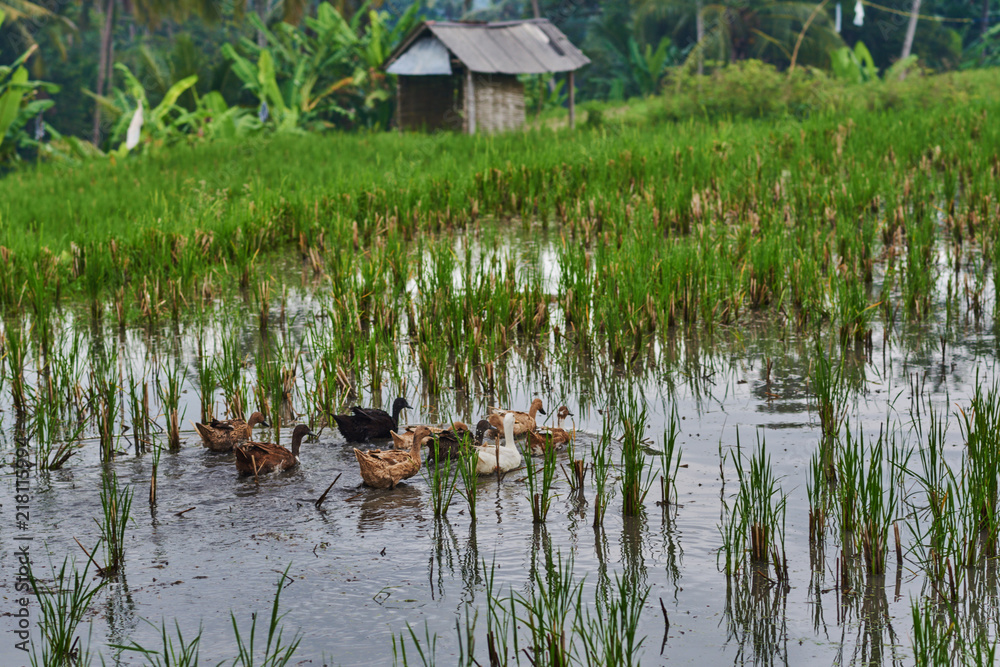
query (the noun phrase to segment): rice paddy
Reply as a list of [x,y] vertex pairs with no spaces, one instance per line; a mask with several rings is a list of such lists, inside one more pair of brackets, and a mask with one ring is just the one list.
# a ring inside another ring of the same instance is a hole
[[[65,656],[124,664],[296,664],[622,664],[701,661],[717,654],[737,664],[980,662],[995,656],[1000,607],[995,569],[1000,522],[1000,375],[996,373],[1000,220],[1000,105],[975,98],[920,109],[766,121],[605,126],[572,134],[540,132],[491,137],[364,135],[287,138],[176,149],[151,159],[27,171],[0,180],[0,345],[1,595],[13,613],[20,597],[16,536],[32,537],[31,638],[39,661]],[[386,408],[396,395],[408,398],[407,423],[475,422],[493,405],[521,409],[540,396],[553,426],[558,405],[572,408],[576,438],[564,449],[531,458],[505,476],[471,476],[467,460],[438,458],[392,490],[367,489],[332,417],[353,404]],[[246,416],[259,409],[269,420],[255,438],[285,445],[298,422],[319,434],[303,443],[299,468],[273,475],[238,479],[231,456],[205,451],[189,422]],[[12,641],[0,647],[0,663],[30,662]]]

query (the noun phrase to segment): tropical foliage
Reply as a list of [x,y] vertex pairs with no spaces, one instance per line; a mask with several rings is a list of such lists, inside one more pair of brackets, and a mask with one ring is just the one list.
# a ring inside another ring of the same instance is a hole
[[[25,129],[31,119],[36,118],[40,119],[42,113],[53,105],[53,101],[49,99],[35,99],[38,92],[56,93],[59,87],[42,82],[30,80],[26,64],[37,49],[37,45],[33,45],[23,53],[10,65],[0,65],[0,164],[18,158],[17,149],[36,141],[41,136],[31,136]],[[6,12],[0,8],[0,26],[6,18]]]
[[[633,0],[624,3],[587,0],[334,0],[330,2],[182,0],[166,3],[150,0],[68,0],[58,3],[0,0],[7,19],[0,27],[0,63],[16,63],[1,70],[0,93],[5,96],[0,161],[37,157],[88,157],[119,150],[130,125],[141,115],[138,150],[149,150],[178,141],[193,142],[260,132],[317,132],[332,129],[386,129],[392,124],[394,81],[380,69],[385,57],[420,19],[506,20],[536,16],[550,18],[593,62],[576,76],[576,100],[616,100],[657,94],[667,86],[685,86],[695,71],[729,83],[764,113],[796,94],[768,98],[788,69],[806,68],[790,77],[786,87],[820,88],[835,80],[863,86],[885,78],[890,66],[895,72],[994,66],[1000,63],[1000,33],[995,26],[1000,0],[922,0],[912,58],[899,64],[910,2],[867,4],[864,21],[854,15],[855,3],[817,0]],[[523,76],[529,113],[564,107],[569,93],[563,76]],[[835,21],[835,5],[842,8],[841,22]]]

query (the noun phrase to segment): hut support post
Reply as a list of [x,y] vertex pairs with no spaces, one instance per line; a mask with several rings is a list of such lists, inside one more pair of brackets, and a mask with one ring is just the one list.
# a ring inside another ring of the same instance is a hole
[[473,79],[473,74],[471,70],[466,68],[466,87],[467,91],[466,100],[466,111],[468,115],[467,127],[469,134],[476,134],[476,128],[475,90]]
[[568,74],[568,88],[569,120],[569,126],[571,129],[575,127],[575,88],[574,73],[571,69]]

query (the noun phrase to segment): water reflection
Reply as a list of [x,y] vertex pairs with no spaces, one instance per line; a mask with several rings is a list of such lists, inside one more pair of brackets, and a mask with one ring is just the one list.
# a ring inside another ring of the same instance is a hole
[[787,618],[786,614],[788,588],[771,580],[764,571],[752,566],[748,571],[727,578],[725,616],[727,640],[736,644],[738,650],[734,664],[741,665],[747,664],[772,666],[789,664]]

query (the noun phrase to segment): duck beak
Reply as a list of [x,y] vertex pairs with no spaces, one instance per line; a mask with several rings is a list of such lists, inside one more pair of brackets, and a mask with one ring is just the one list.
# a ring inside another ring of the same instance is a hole
[[262,421],[258,423],[260,424],[259,425],[270,428],[271,426],[271,424],[267,421]]
[[543,408],[539,408],[538,411],[541,414],[545,415],[546,413]]

